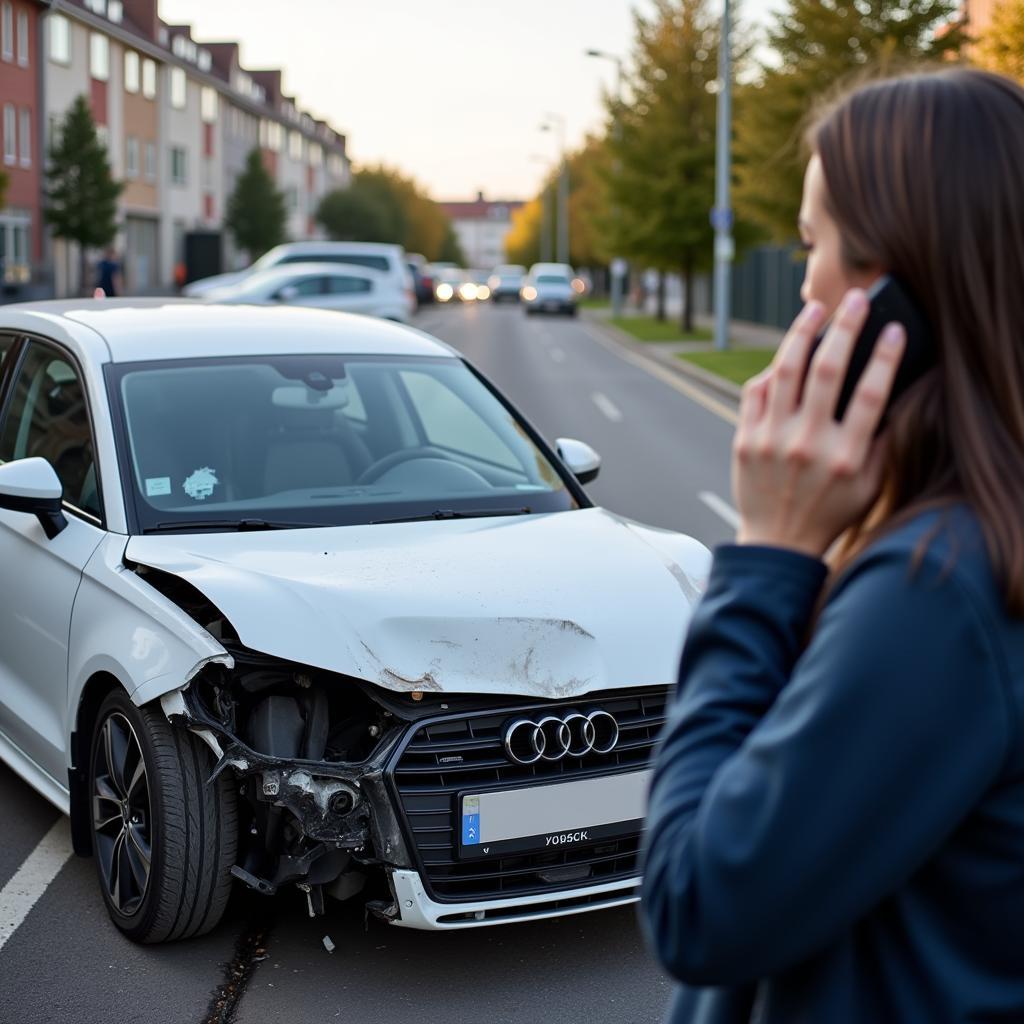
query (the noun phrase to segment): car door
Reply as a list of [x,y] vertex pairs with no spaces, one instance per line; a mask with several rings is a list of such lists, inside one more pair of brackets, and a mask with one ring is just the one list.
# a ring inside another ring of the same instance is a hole
[[68,645],[72,607],[84,566],[104,536],[89,408],[80,375],[72,357],[57,346],[31,339],[17,352],[17,364],[3,367],[11,371],[0,417],[0,463],[33,456],[47,457],[63,484],[67,527],[50,541],[34,515],[0,509],[0,558],[5,585],[0,586],[0,734],[62,786],[67,787],[65,740],[66,734]]

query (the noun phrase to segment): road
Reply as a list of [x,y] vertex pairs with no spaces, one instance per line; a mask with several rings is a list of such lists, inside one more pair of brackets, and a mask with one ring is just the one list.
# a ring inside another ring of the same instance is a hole
[[[340,1021],[344,1024],[400,1024],[436,1020],[517,1024],[554,1019],[592,1024],[653,1024],[661,1020],[670,984],[645,954],[632,908],[529,924],[436,935],[393,929],[364,918],[360,907],[333,905],[326,918],[309,919],[297,891],[270,901],[239,892],[220,927],[202,939],[160,947],[138,947],[124,940],[106,918],[95,884],[93,862],[59,854],[52,869],[45,865],[46,835],[62,851],[67,827],[55,809],[0,765],[0,805],[5,811],[0,841],[0,1019],[6,1024],[229,1024],[283,1024]],[[427,308],[416,324],[456,347],[509,396],[546,438],[575,437],[592,445],[604,457],[600,478],[587,489],[596,501],[624,515],[694,535],[710,545],[731,537],[727,456],[733,429],[726,409],[665,373],[657,377],[584,322],[526,317],[517,307]],[[28,911],[25,893],[42,892]]]

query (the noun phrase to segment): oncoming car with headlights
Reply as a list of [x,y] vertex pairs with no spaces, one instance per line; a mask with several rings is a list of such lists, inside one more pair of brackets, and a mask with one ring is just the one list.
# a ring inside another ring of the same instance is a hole
[[598,472],[599,459],[584,443],[563,438],[550,447],[494,388],[453,350],[417,330],[347,314],[154,300],[76,301],[5,307],[0,313],[0,554],[9,584],[0,590],[0,757],[70,818],[75,850],[95,858],[101,896],[114,923],[135,941],[155,942],[201,934],[218,922],[234,883],[268,895],[299,884],[316,914],[329,898],[364,900],[370,912],[395,925],[446,930],[560,915],[628,903],[637,897],[637,854],[652,750],[687,622],[708,568],[707,550],[686,536],[639,525],[593,505],[581,486]]

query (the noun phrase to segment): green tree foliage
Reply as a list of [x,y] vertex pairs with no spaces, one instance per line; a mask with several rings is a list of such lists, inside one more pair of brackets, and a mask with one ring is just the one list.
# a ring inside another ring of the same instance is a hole
[[1024,0],[1002,0],[994,9],[991,25],[978,42],[978,63],[984,67],[1024,82]]
[[275,186],[273,178],[264,165],[258,148],[253,148],[248,155],[245,168],[238,178],[227,204],[225,224],[232,234],[239,248],[247,252],[251,260],[255,260],[270,249],[286,240],[287,211],[284,194]]
[[350,186],[325,196],[317,210],[317,219],[332,239],[389,242],[403,245],[407,251],[423,253],[428,259],[441,259],[448,237],[449,223],[441,208],[410,178],[395,169],[381,165],[357,170]]
[[[716,105],[713,89],[717,76],[718,20],[707,0],[655,0],[651,16],[635,14],[635,38],[629,84],[633,102],[621,105],[608,101],[612,125],[607,138],[608,157],[605,174],[608,216],[603,224],[606,248],[648,266],[682,274],[691,297],[696,272],[709,268],[714,244],[709,214],[714,202]],[[692,302],[684,303],[683,330],[692,331]],[[664,304],[659,302],[659,317],[664,318]]]
[[787,241],[795,236],[806,155],[803,145],[803,134],[816,105],[859,78],[894,73],[958,53],[963,34],[952,22],[959,6],[954,0],[789,0],[777,13],[767,40],[772,54],[754,81],[738,92],[736,111],[736,208],[764,227],[777,241]]
[[439,254],[435,257],[438,261],[455,263],[460,266],[465,266],[466,258],[453,225],[448,221]]
[[86,266],[86,248],[107,246],[113,241],[117,231],[117,201],[124,185],[113,178],[106,148],[99,138],[89,105],[84,95],[79,95],[68,110],[49,149],[47,170],[45,219],[51,226],[55,237],[79,243],[79,282],[84,287]]

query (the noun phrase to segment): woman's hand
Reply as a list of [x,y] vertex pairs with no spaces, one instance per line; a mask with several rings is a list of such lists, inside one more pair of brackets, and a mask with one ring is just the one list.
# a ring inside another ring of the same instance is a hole
[[869,309],[865,293],[858,289],[848,292],[821,345],[813,356],[805,384],[803,374],[826,312],[819,303],[809,303],[791,327],[770,367],[745,385],[733,453],[733,488],[741,518],[737,542],[788,548],[820,558],[843,532],[860,519],[877,499],[882,480],[885,437],[875,437],[906,343],[902,327],[891,323],[883,332],[840,423],[835,421],[834,412],[853,348]]

